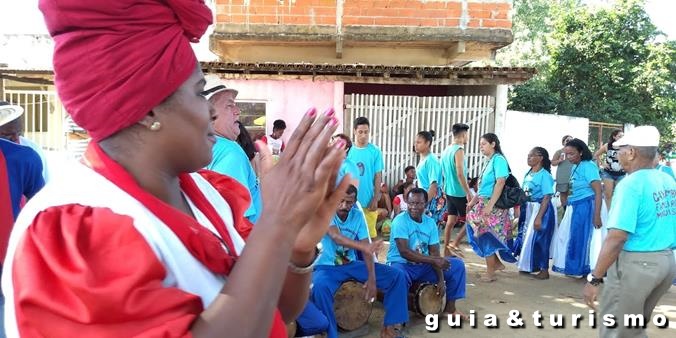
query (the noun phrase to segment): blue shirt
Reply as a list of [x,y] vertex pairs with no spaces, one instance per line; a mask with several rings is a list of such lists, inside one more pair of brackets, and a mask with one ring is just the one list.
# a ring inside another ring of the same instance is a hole
[[[364,216],[360,209],[355,205],[350,211],[345,221],[342,221],[336,213],[332,220],[331,227],[337,227],[341,234],[349,239],[359,241],[367,239],[369,236]],[[356,254],[355,250],[341,246],[335,243],[327,232],[321,239],[322,251],[316,265],[343,265],[352,262],[356,260]]]
[[226,175],[235,179],[247,188],[250,193],[251,199],[251,203],[249,207],[245,212],[244,216],[253,223],[257,221],[262,211],[262,201],[258,179],[246,154],[239,144],[235,142],[225,138],[217,136],[215,144],[212,151],[213,155],[212,161],[207,167],[207,169]]
[[656,169],[669,175],[675,180],[676,180],[676,175],[675,175],[673,170],[670,166],[666,166],[659,164],[656,167]]
[[434,220],[428,216],[422,215],[422,222],[419,223],[413,220],[408,212],[401,212],[393,221],[391,227],[391,242],[387,257],[387,263],[409,263],[406,259],[402,257],[396,244],[396,239],[404,239],[408,241],[408,248],[420,254],[430,256],[429,247],[430,246],[439,244],[439,236],[438,229]]
[[594,192],[591,186],[592,181],[600,181],[600,177],[598,167],[591,161],[582,161],[578,164],[573,166],[570,181],[572,188],[569,192],[568,202],[575,202],[587,198],[594,195]]
[[[29,199],[33,197],[45,184],[42,174],[43,168],[40,156],[32,149],[26,146],[19,145],[4,139],[0,139],[0,150],[5,158],[7,174],[9,182],[9,193],[14,221],[20,210],[22,195]],[[7,189],[4,182],[1,183],[0,189]]]
[[628,251],[651,252],[669,249],[676,249],[676,182],[666,174],[653,169],[642,169],[627,175],[617,186],[614,193],[608,219],[608,229],[612,228],[622,230],[628,233],[628,238],[624,245],[624,250]]
[[362,206],[367,207],[374,196],[375,177],[377,173],[382,172],[384,166],[381,151],[378,147],[370,143],[366,147],[360,148],[355,145],[350,149],[347,157],[357,168],[358,176],[355,178],[359,181],[358,200]]
[[[443,190],[447,195],[455,197],[465,197],[466,194],[457,176],[457,169],[455,160],[455,156],[458,150],[465,149],[463,145],[454,144],[446,148],[441,157],[441,164],[442,174],[444,181],[443,186]],[[463,177],[467,177],[467,157],[463,155],[463,166],[462,171]]]
[[359,176],[359,172],[356,165],[351,161],[347,158],[345,158],[339,170],[336,181],[336,185],[338,185],[344,176],[349,173],[351,176],[353,180],[358,180]]
[[547,195],[554,195],[554,180],[552,175],[548,171],[542,168],[537,172],[530,172],[526,174],[522,186],[524,191],[529,197],[531,201],[539,201]]
[[442,179],[441,166],[440,162],[438,158],[435,154],[431,153],[427,157],[419,162],[416,168],[416,174],[418,187],[428,191],[432,183],[436,182],[439,190],[441,187]]
[[498,178],[507,178],[509,175],[509,169],[507,161],[503,155],[495,153],[486,165],[486,167],[481,176],[478,194],[481,197],[490,198],[493,194],[495,185]]

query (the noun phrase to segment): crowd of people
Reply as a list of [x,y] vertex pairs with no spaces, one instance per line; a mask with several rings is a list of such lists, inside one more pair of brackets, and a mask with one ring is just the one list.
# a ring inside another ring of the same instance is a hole
[[[649,125],[615,133],[594,155],[584,141],[566,135],[551,159],[547,150],[535,144],[525,158],[530,169],[520,183],[513,175],[497,134],[483,134],[479,146],[484,159],[479,177],[468,178],[466,147],[472,131],[466,123],[452,125],[453,140],[439,156],[431,151],[436,133],[422,130],[414,136],[418,164],[401,164],[405,176],[390,189],[383,182],[383,153],[370,141],[371,123],[365,116],[354,120],[353,138],[336,132],[339,124],[335,110],[308,109],[285,144],[286,122],[275,120],[271,134],[255,140],[238,120],[237,90],[204,76],[189,44],[199,39],[211,22],[211,13],[201,1],[182,6],[170,2],[150,1],[123,8],[100,2],[42,0],[39,5],[56,46],[54,57],[55,82],[60,98],[73,120],[93,138],[83,158],[46,183],[43,161],[34,149],[22,144],[19,125],[22,108],[0,101],[0,188],[0,225],[0,249],[4,309],[2,333],[10,337],[123,337],[180,336],[287,337],[286,324],[296,322],[299,336],[326,333],[329,338],[338,337],[333,295],[346,280],[363,283],[364,301],[375,302],[380,290],[385,311],[381,337],[404,337],[409,315],[409,294],[414,284],[430,283],[445,302],[441,312],[466,318],[455,304],[467,294],[463,238],[487,266],[479,281],[492,284],[508,263],[542,281],[550,278],[551,271],[590,280],[583,292],[588,305],[594,307],[600,283],[607,282],[600,299],[602,314],[650,313],[676,277],[676,179],[666,166],[659,166],[659,131]],[[631,327],[603,328],[602,334],[622,334]],[[385,260],[377,261],[385,240],[390,240]],[[594,232],[602,230],[601,245],[592,246]],[[558,195],[564,210],[560,221],[554,200]],[[116,29],[107,29],[106,23],[115,21]]]

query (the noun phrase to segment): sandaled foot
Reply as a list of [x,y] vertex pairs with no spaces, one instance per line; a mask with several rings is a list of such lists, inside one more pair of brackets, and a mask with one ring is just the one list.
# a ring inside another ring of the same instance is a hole
[[452,244],[448,244],[446,247],[446,248],[450,253],[451,255],[463,258],[465,258],[464,254],[461,249],[456,246]]
[[548,271],[544,270],[541,271],[533,276],[533,278],[540,280],[546,280],[550,278]]

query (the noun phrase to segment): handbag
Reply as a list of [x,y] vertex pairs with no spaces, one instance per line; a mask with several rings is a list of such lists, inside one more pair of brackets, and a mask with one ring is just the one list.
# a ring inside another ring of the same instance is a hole
[[[495,204],[495,207],[499,209],[509,209],[515,206],[520,205],[528,201],[528,197],[521,187],[518,181],[512,174],[511,169],[508,164],[509,175],[506,180],[502,191],[500,195]],[[493,168],[494,172],[495,174],[495,168]]]

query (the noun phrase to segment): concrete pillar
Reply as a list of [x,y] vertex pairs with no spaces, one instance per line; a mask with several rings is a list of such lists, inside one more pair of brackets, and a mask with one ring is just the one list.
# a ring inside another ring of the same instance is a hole
[[494,132],[500,139],[505,133],[505,122],[507,110],[508,100],[508,85],[497,85],[496,88],[495,100],[496,98],[495,111]]

